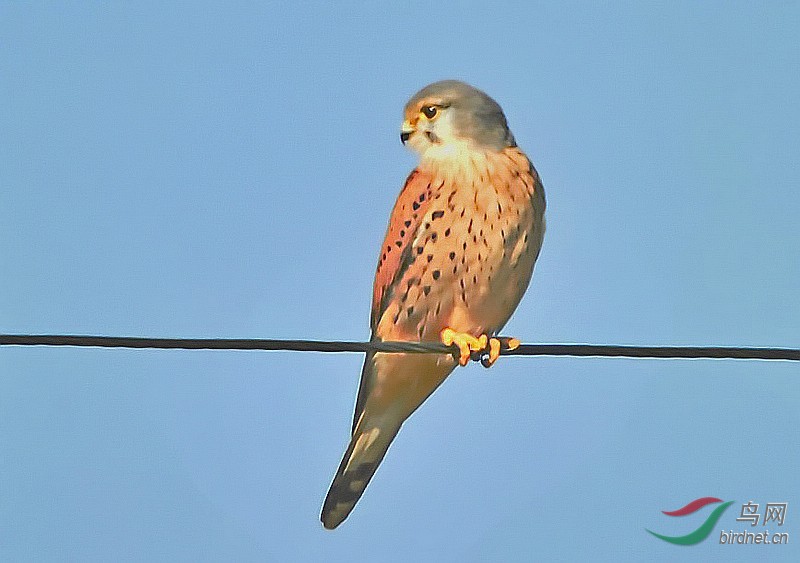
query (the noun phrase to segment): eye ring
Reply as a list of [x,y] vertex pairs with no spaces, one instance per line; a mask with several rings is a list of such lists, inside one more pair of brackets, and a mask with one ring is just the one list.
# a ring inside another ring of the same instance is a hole
[[438,112],[438,108],[432,104],[427,106],[423,106],[420,111],[428,119],[432,119],[436,116]]

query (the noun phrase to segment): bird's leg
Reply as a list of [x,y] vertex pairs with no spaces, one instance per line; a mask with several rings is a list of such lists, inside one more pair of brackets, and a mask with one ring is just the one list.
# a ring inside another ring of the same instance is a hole
[[458,332],[448,327],[441,331],[440,335],[442,343],[448,346],[455,344],[459,347],[459,364],[465,366],[470,359],[472,352],[482,351],[486,348],[488,339],[487,335],[482,335],[478,338],[466,333]]

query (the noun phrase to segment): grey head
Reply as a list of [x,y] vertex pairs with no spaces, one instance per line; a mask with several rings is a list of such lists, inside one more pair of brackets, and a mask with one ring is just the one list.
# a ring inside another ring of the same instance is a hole
[[516,146],[515,140],[508,127],[507,120],[499,104],[484,92],[466,83],[456,80],[443,80],[426,86],[414,95],[405,106],[401,140],[422,154],[432,146],[456,142],[469,142],[481,149],[498,151],[504,148]]

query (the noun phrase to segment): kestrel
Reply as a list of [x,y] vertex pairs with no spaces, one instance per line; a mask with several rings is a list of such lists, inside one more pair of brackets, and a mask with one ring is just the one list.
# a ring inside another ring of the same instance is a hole
[[374,285],[371,319],[372,340],[385,341],[415,341],[457,343],[461,353],[458,361],[451,355],[412,353],[367,353],[356,403],[350,442],[332,483],[321,512],[321,522],[329,530],[338,526],[354,508],[404,421],[429,397],[459,363],[466,365],[472,351],[486,350],[490,364],[496,360],[501,343],[494,337],[508,321],[529,284],[544,235],[545,194],[539,176],[526,155],[518,148],[500,106],[485,93],[463,82],[446,79],[423,88],[406,103],[400,139],[421,155],[418,167],[410,173],[393,209],[379,257]]

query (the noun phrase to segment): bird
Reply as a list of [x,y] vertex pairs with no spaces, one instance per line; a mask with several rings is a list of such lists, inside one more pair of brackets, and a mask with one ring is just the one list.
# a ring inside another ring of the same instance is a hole
[[[324,502],[320,518],[324,528],[334,529],[349,517],[402,425],[458,365],[466,365],[473,353],[481,353],[488,368],[497,359],[502,345],[497,336],[518,305],[529,284],[542,244],[545,227],[545,194],[538,172],[516,143],[500,105],[486,93],[460,80],[443,80],[427,85],[412,96],[405,106],[400,141],[419,155],[419,165],[409,174],[394,206],[379,256],[374,282],[370,325],[373,341],[441,342],[458,348],[458,354],[368,352],[364,360],[349,442]],[[519,345],[514,338],[509,346]]]

